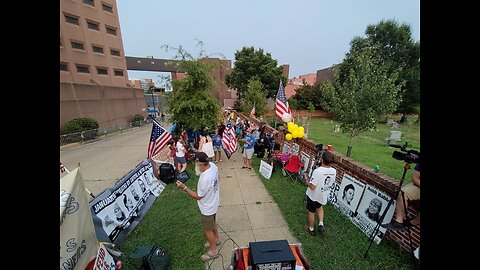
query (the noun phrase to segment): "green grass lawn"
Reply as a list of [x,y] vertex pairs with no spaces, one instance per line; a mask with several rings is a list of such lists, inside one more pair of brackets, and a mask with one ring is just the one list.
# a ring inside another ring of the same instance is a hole
[[[340,270],[349,269],[412,269],[410,254],[400,249],[396,243],[383,239],[379,245],[373,244],[368,253],[367,259],[362,259],[368,247],[368,237],[349,220],[329,203],[325,209],[325,230],[323,234],[314,236],[309,235],[305,230],[307,212],[304,199],[306,187],[298,181],[294,182],[288,179],[284,179],[280,169],[276,169],[269,180],[262,177],[258,172],[260,159],[253,157],[253,166],[270,194],[278,205],[292,233],[302,244],[304,254],[309,261],[313,269],[336,269]],[[318,224],[318,217],[314,223]]]
[[[378,123],[376,131],[371,131],[363,132],[353,139],[352,145],[351,158],[372,168],[378,164],[380,168],[380,173],[390,176],[398,180],[402,178],[404,163],[406,162],[392,158],[393,151],[400,151],[400,149],[387,147],[386,140],[391,130],[398,130],[402,132],[402,140],[397,143],[402,145],[406,142],[413,145],[407,149],[420,150],[420,124],[415,122],[416,118],[409,118],[408,123],[400,124],[400,128],[393,128],[383,123]],[[334,128],[337,123],[330,119],[315,117],[311,117],[308,128],[308,138],[324,145],[332,145],[333,149],[345,155],[346,155],[350,138],[348,133],[334,132]],[[408,170],[405,179],[405,183],[411,182],[411,175],[414,163],[412,169]]]
[[[169,184],[156,200],[146,214],[143,219],[118,248],[127,256],[120,259],[123,261],[125,270],[136,270],[140,264],[140,259],[131,261],[128,257],[138,245],[147,244],[156,244],[166,250],[172,257],[170,269],[205,269],[205,263],[200,260],[199,256],[206,251],[202,246],[206,242],[200,223],[200,213],[196,201],[194,200],[183,191],[178,189],[175,184]],[[194,174],[193,166],[189,165],[187,169],[191,177],[186,184],[191,187],[196,187],[199,178]]]

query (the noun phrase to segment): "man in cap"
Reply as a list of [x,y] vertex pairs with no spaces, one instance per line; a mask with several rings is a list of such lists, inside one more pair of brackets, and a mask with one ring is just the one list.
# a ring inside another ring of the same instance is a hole
[[254,153],[254,149],[255,139],[253,135],[252,134],[252,128],[248,128],[246,131],[245,137],[241,140],[244,142],[243,148],[244,146],[243,156],[244,164],[241,169],[245,169],[251,170],[252,168],[252,157]]
[[197,186],[197,192],[191,190],[183,183],[179,181],[176,182],[177,187],[183,190],[191,197],[197,201],[199,209],[201,213],[201,226],[208,241],[204,246],[209,249],[206,253],[201,256],[202,261],[207,261],[215,258],[219,256],[219,252],[217,248],[221,243],[216,222],[216,215],[219,205],[220,196],[219,185],[219,177],[218,168],[214,163],[210,162],[206,153],[202,152],[196,152],[195,164],[196,170],[200,174]]

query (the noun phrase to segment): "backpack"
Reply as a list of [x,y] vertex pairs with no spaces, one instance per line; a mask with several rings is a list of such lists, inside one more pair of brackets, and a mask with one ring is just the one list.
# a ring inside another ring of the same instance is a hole
[[135,249],[129,257],[133,259],[142,258],[142,264],[138,270],[165,270],[169,267],[171,258],[169,254],[164,250],[162,248],[155,245],[142,245],[135,248]]
[[171,183],[175,181],[175,170],[173,165],[169,163],[161,163],[159,167],[159,174],[160,180],[167,184]]

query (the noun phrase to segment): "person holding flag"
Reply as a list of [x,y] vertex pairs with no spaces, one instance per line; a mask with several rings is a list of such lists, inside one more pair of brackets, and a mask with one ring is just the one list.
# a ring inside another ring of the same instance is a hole
[[165,130],[157,121],[153,119],[153,121],[152,130],[148,147],[148,158],[151,158],[158,154],[173,138],[170,133]]
[[237,136],[233,127],[231,119],[229,119],[227,123],[226,128],[223,133],[222,138],[222,142],[223,148],[228,159],[230,158],[232,154],[236,151],[237,147]]

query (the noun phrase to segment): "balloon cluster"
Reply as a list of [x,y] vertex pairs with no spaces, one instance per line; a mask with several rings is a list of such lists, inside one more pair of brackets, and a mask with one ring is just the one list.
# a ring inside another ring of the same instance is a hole
[[302,138],[304,135],[304,128],[303,126],[299,126],[290,121],[291,119],[291,115],[287,113],[284,113],[282,116],[282,122],[283,120],[286,124],[287,122],[287,128],[290,133],[289,133],[285,135],[285,139],[288,141],[292,140],[294,138]]

